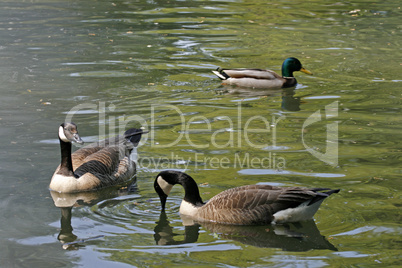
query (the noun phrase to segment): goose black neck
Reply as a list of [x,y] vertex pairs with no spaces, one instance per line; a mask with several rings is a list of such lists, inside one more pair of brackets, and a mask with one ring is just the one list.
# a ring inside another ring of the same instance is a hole
[[74,176],[74,175],[71,156],[72,146],[70,142],[65,142],[60,139],[59,138],[60,143],[61,155],[61,160],[60,169],[58,173],[59,174],[67,176]]
[[198,186],[194,179],[188,175],[183,173],[181,177],[180,175],[177,182],[182,185],[184,189],[185,193],[184,200],[196,206],[200,206],[204,205],[204,204],[200,195],[199,191]]

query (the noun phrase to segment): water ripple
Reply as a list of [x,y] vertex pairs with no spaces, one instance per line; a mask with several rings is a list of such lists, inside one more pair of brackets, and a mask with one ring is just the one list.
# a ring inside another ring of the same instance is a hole
[[78,72],[69,74],[69,76],[74,77],[132,77],[137,76],[137,74],[129,72],[113,71],[91,71],[87,72]]
[[302,172],[298,172],[286,170],[266,169],[243,169],[237,172],[242,175],[296,175],[312,177],[332,178],[339,177],[343,177],[347,176],[345,174],[327,173],[318,173],[314,172],[308,173]]

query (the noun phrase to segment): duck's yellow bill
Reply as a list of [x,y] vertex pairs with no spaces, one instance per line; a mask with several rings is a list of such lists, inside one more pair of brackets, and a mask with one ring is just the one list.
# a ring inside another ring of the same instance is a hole
[[313,73],[306,69],[302,67],[300,70],[301,72],[311,75],[313,75]]

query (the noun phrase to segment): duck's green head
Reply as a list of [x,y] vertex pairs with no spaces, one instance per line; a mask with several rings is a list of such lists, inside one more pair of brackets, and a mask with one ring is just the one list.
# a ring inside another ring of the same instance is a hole
[[282,69],[282,76],[285,77],[293,77],[293,72],[295,71],[299,71],[312,75],[312,72],[309,71],[303,68],[301,63],[298,59],[293,57],[289,57],[283,62]]

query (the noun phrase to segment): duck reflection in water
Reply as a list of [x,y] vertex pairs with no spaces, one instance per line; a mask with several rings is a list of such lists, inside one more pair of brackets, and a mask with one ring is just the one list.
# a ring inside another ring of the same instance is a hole
[[283,110],[290,111],[301,111],[300,106],[302,103],[306,103],[303,101],[301,101],[301,97],[295,97],[295,89],[293,88],[287,88],[282,90],[282,98],[281,107]]
[[184,215],[180,215],[185,227],[184,234],[184,238],[180,240],[175,239],[180,235],[175,233],[168,220],[165,212],[162,211],[158,222],[154,230],[155,232],[154,237],[157,245],[177,245],[197,242],[199,235],[199,231],[201,226],[211,233],[216,234],[222,239],[230,239],[248,245],[264,248],[278,248],[287,251],[301,252],[316,249],[337,251],[337,248],[329,242],[325,237],[321,235],[314,221],[314,220],[276,225],[254,226],[250,226],[230,225],[204,222],[200,223],[195,222],[189,217]]
[[60,231],[57,237],[61,244],[63,249],[68,250],[76,250],[82,247],[89,241],[100,239],[105,236],[101,235],[80,239],[77,240],[77,236],[73,232],[73,228],[71,223],[73,207],[90,206],[97,204],[102,200],[111,199],[107,204],[110,205],[110,202],[120,202],[112,199],[118,196],[125,195],[137,191],[137,186],[136,182],[134,182],[126,188],[122,189],[111,188],[98,191],[91,192],[69,193],[61,193],[53,191],[49,191],[54,202],[55,206],[61,208]]
[[301,97],[295,97],[296,92],[295,87],[280,89],[254,89],[237,87],[229,86],[225,86],[219,91],[223,94],[231,94],[245,99],[256,98],[271,98],[275,97],[280,96],[282,97],[281,106],[282,109],[288,111],[301,111],[300,105],[304,103],[301,99]]

